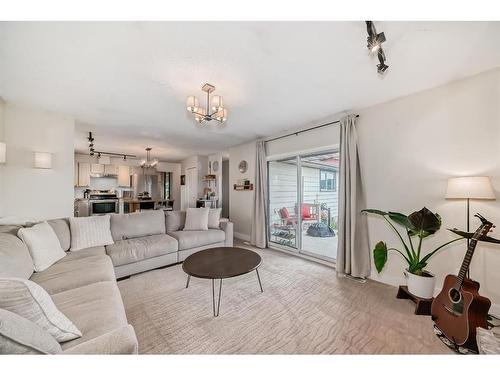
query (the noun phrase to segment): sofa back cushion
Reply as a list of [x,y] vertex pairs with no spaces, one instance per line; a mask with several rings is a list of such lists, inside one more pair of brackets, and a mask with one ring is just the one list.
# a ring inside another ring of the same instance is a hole
[[59,240],[62,248],[65,251],[69,250],[71,245],[71,235],[69,223],[69,219],[56,219],[52,220],[49,220],[48,223],[51,226]]
[[111,231],[113,239],[116,241],[159,234],[165,234],[165,216],[162,210],[156,210],[150,211],[126,214],[115,214],[111,215]]
[[0,233],[0,277],[15,277],[27,279],[33,274],[34,268],[33,262],[27,247],[16,235],[7,233]]
[[47,332],[29,320],[7,310],[0,309],[0,354],[58,354],[62,352],[60,344]]
[[166,231],[169,232],[173,232],[181,230],[185,229],[184,228],[186,217],[186,211],[165,211],[166,223]]
[[17,235],[18,230],[23,226],[17,225],[0,225],[0,233],[8,233],[13,235]]

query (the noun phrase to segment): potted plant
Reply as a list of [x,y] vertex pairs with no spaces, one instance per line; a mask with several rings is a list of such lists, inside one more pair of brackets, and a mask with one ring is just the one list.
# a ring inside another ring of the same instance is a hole
[[[383,217],[396,233],[400,240],[403,246],[403,250],[392,247],[388,248],[386,243],[381,241],[376,244],[373,251],[374,261],[377,272],[381,272],[387,261],[388,253],[394,251],[400,254],[408,264],[408,266],[404,273],[407,281],[407,285],[409,292],[416,296],[423,298],[431,298],[433,295],[435,283],[434,275],[425,270],[430,258],[440,250],[449,244],[464,238],[461,237],[447,242],[429,252],[425,256],[422,250],[422,245],[423,239],[437,232],[441,226],[441,217],[424,207],[419,211],[414,212],[408,216],[397,212],[389,212],[373,209],[368,209],[362,210],[362,212],[379,215]],[[403,236],[393,223],[400,225],[405,229],[407,240],[404,239]]]

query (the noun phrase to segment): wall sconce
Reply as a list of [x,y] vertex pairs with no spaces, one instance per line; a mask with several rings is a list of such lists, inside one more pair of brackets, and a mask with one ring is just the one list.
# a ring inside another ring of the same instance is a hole
[[34,152],[34,168],[43,169],[51,169],[52,167],[52,154],[47,152]]
[[0,164],[6,163],[6,144],[2,142],[0,142]]

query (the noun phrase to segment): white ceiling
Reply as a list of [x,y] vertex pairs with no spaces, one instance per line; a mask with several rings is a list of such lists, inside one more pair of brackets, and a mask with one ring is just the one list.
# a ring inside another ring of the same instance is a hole
[[[338,22],[32,22],[0,22],[0,94],[4,99],[70,115],[77,120],[76,149],[86,151],[85,135],[88,130],[94,131],[97,149],[134,153],[143,156],[145,146],[153,146],[153,155],[164,160],[178,160],[195,153],[206,154],[263,136],[308,124],[339,112],[365,107],[465,77],[500,65],[500,22],[376,22],[377,30],[385,32],[388,41],[384,44],[389,70],[383,80],[376,72],[377,58],[368,55],[366,47],[366,29],[364,21]],[[224,128],[200,128],[185,111],[185,98],[189,95],[201,95],[200,86],[206,82],[215,84],[229,111],[229,120]]]

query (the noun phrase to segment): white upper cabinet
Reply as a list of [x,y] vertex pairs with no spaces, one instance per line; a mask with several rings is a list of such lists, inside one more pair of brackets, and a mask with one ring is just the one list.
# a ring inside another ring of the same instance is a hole
[[91,164],[90,173],[93,174],[98,174],[103,175],[105,171],[105,165],[103,164]]
[[118,168],[118,186],[123,187],[130,187],[130,171],[129,166],[123,165],[119,165]]
[[104,167],[104,174],[107,175],[118,175],[118,167],[117,165],[109,164],[105,164]]
[[88,163],[83,163],[79,162],[78,165],[77,176],[78,174],[77,181],[77,186],[82,187],[88,187],[90,184],[90,179],[91,165]]

